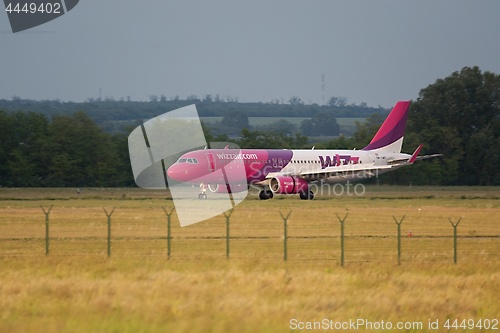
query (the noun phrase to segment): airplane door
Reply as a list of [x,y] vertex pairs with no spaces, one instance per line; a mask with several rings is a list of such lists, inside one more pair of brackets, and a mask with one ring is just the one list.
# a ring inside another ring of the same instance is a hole
[[215,159],[212,153],[207,153],[206,156],[207,156],[208,164],[208,168],[210,172],[213,172],[215,169]]
[[283,159],[281,158],[272,158],[272,166],[275,168],[283,168]]

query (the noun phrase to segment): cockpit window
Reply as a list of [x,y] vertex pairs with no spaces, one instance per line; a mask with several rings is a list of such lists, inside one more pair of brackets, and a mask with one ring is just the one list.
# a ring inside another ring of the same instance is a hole
[[182,158],[178,160],[178,163],[183,163],[194,164],[198,164],[198,160],[195,158]]

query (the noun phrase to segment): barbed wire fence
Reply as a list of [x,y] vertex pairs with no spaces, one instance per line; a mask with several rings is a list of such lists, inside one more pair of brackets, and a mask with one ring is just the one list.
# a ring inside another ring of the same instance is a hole
[[[133,224],[119,220],[131,220],[126,215],[116,216],[113,225],[113,238],[111,232],[111,217],[115,211],[115,206],[109,211],[102,207],[107,219],[106,228],[102,228],[102,223],[94,222],[70,226],[68,222],[50,222],[50,214],[58,211],[51,206],[47,209],[42,207],[45,218],[45,236],[21,236],[17,237],[10,232],[8,236],[3,236],[1,230],[9,227],[4,221],[0,226],[0,256],[23,256],[43,254],[41,243],[45,241],[45,256],[111,255],[111,245],[113,240],[113,256],[139,256],[164,255],[167,259],[174,258],[209,257],[217,258],[224,256],[228,259],[263,258],[279,259],[281,251],[283,260],[323,260],[337,262],[342,268],[348,263],[380,261],[393,262],[400,265],[405,262],[452,262],[458,265],[458,257],[472,257],[476,261],[498,261],[500,257],[499,234],[459,235],[458,227],[462,217],[455,222],[453,217],[447,217],[453,229],[453,236],[435,235],[413,235],[410,230],[406,238],[402,239],[401,226],[406,214],[398,220],[393,214],[392,218],[397,225],[397,234],[356,234],[348,231],[352,223],[346,223],[348,216],[351,221],[355,221],[357,215],[346,213],[343,218],[336,213],[336,217],[340,225],[340,233],[335,233],[333,221],[309,224],[307,228],[301,228],[300,221],[291,222],[292,209],[286,215],[279,211],[283,223],[282,232],[279,231],[279,218],[273,218],[274,222],[269,222],[266,229],[259,229],[258,235],[253,235],[255,229],[248,225],[229,224],[233,210],[223,214],[224,220],[216,217],[206,222],[200,228],[192,227],[187,228],[171,227],[174,208],[161,207],[167,218],[166,231],[164,223],[159,225],[157,221],[147,222],[140,221],[140,217],[135,216],[140,222]],[[230,226],[238,226],[234,235],[230,235]],[[458,243],[464,249],[458,252]]]

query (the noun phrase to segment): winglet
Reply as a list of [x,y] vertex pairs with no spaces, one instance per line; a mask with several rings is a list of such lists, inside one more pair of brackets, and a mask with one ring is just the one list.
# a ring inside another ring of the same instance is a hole
[[422,147],[422,144],[420,144],[411,156],[407,163],[409,164],[413,164],[416,160],[419,154]]

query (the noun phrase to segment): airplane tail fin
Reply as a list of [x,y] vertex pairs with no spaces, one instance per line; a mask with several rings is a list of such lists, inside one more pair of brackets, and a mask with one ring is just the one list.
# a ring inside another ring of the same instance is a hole
[[403,141],[406,122],[407,120],[410,101],[398,101],[375,135],[368,146],[362,149],[365,150],[374,150],[384,152],[400,153]]

